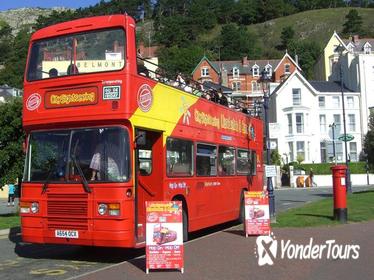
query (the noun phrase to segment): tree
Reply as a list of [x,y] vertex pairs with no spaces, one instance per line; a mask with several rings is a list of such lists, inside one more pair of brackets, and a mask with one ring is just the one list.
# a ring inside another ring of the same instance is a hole
[[374,112],[371,112],[370,116],[369,117],[369,124],[368,122],[369,129],[365,137],[364,142],[364,150],[368,160],[369,164],[373,166],[374,164]]
[[222,46],[221,51],[221,60],[232,60],[239,59],[245,56],[249,56],[253,59],[259,57],[261,52],[257,44],[257,39],[256,35],[250,32],[243,26],[238,26],[234,24],[223,25],[220,36],[216,45]]
[[351,9],[347,15],[346,16],[346,22],[342,25],[344,26],[343,30],[343,34],[346,35],[354,35],[359,34],[357,35],[362,35],[362,17],[361,17],[356,9]]
[[294,28],[293,30],[292,26],[287,26],[283,28],[281,34],[281,44],[279,47],[280,50],[284,50],[288,49],[290,44],[294,41],[295,33]]
[[314,41],[311,41],[305,40],[303,41],[294,41],[289,44],[289,53],[293,54],[294,55],[298,55],[299,59],[299,64],[305,75],[307,79],[311,79],[313,76],[313,69],[314,65],[317,61],[318,57],[319,57],[321,52],[321,48],[319,44]]
[[0,65],[4,64],[4,63],[10,52],[12,48],[11,47],[13,39],[12,33],[12,29],[8,24],[4,22],[0,22]]
[[22,98],[17,98],[8,103],[0,105],[0,128],[1,126],[0,135],[0,184],[3,185],[6,183],[13,182],[17,178],[21,177],[24,163],[24,156],[22,148],[24,137],[24,133],[22,127]]
[[281,156],[278,151],[278,149],[276,149],[271,151],[271,164],[277,165],[280,166],[281,164]]
[[28,48],[28,43],[31,35],[28,28],[23,28],[25,29],[20,30],[16,37],[12,41],[12,47],[9,53],[7,58],[5,59],[4,68],[0,72],[0,84],[6,84],[20,89],[23,88],[23,76],[25,68]]
[[189,44],[191,45],[181,48],[183,47],[172,46],[174,47],[166,48],[162,49],[159,54],[160,63],[160,67],[166,71],[170,78],[175,78],[177,73],[179,72],[183,73],[185,77],[188,77],[194,68],[204,55],[204,49],[200,46],[193,44]]

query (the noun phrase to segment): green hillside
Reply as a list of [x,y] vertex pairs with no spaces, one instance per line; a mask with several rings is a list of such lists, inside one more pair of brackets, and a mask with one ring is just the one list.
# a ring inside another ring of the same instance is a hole
[[[301,40],[308,39],[317,42],[320,46],[324,46],[335,30],[340,35],[343,29],[343,25],[346,20],[345,17],[352,8],[348,7],[344,8],[323,9],[307,11],[275,19],[258,24],[248,25],[248,30],[257,35],[258,42],[263,50],[266,50],[264,54],[267,55],[272,55],[276,54],[276,47],[281,43],[280,36],[283,28],[291,25],[295,32],[296,38]],[[358,10],[363,22],[363,29],[367,36],[368,37],[374,37],[374,8],[354,8]],[[199,37],[199,41],[204,42],[210,41],[219,36],[222,26],[217,25],[207,34],[203,34]],[[278,56],[283,54],[279,53]]]
[[[334,9],[328,9],[314,10],[303,12],[288,16],[279,18],[262,23],[248,26],[248,29],[256,33],[262,43],[262,47],[267,47],[274,48],[281,43],[280,36],[283,28],[287,26],[292,26],[296,34],[296,38],[312,40],[322,45],[326,43],[336,29],[338,34],[341,34],[345,20],[345,17],[352,8],[336,8]],[[374,9],[362,8],[358,8],[359,13],[363,20],[363,31],[371,37],[374,37]]]

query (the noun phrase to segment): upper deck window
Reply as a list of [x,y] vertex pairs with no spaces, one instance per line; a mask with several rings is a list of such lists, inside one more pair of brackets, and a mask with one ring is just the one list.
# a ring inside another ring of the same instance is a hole
[[109,30],[104,30],[81,33],[62,36],[49,39],[45,39],[37,41],[32,44],[31,53],[29,57],[27,75],[27,80],[30,81],[72,75],[119,70],[123,68],[125,64],[125,33],[123,29],[111,29]]

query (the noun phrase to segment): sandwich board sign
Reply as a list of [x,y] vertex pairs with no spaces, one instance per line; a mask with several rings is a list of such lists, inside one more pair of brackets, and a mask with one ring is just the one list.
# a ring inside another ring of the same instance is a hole
[[263,191],[256,192],[245,192],[244,198],[245,200],[245,233],[247,238],[250,235],[266,235],[270,234],[270,225],[269,204],[269,200],[267,192]]
[[183,274],[184,271],[184,258],[183,235],[182,201],[146,201],[146,273],[148,274],[150,269],[180,269]]

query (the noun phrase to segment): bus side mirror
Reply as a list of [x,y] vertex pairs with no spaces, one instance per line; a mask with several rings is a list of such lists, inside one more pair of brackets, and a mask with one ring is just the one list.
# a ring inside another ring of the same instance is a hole
[[145,146],[146,144],[146,132],[144,131],[138,131],[136,136],[135,141],[137,146]]

